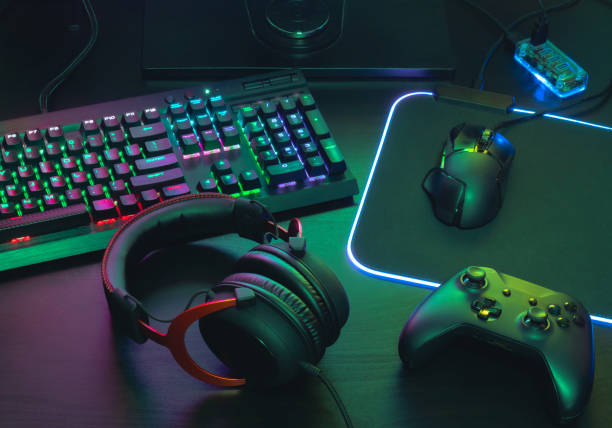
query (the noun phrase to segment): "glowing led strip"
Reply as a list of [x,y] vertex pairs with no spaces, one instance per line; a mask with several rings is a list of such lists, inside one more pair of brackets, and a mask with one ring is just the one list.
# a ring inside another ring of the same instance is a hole
[[[352,242],[371,183],[376,168],[384,145],[391,120],[398,104],[409,97],[418,96],[434,96],[432,92],[419,91],[405,94],[396,99],[392,105],[387,118],[381,137],[359,205],[349,236],[346,249],[347,256],[352,264],[359,270],[367,274],[375,277],[418,286],[426,288],[436,288],[442,284],[440,283],[424,280],[404,275],[389,273],[367,267],[357,260],[352,251]],[[612,131],[612,127],[550,114],[545,114],[544,116],[555,119],[593,127],[609,131]],[[594,315],[590,315],[591,319],[595,324],[612,327],[612,319]],[[535,114],[534,111],[517,108],[511,110],[516,113]]]

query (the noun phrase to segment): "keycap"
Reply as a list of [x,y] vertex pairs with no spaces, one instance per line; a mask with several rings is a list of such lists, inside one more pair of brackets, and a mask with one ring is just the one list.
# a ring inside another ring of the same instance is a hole
[[70,205],[78,204],[83,202],[83,197],[80,189],[78,188],[75,188],[71,189],[67,189],[64,193],[67,204]]
[[285,131],[281,131],[281,132],[274,133],[272,137],[273,143],[277,150],[279,150],[286,146],[291,145],[291,139],[289,135]]
[[56,142],[52,142],[45,144],[45,157],[47,160],[51,160],[60,158],[63,154],[60,145],[60,143]]
[[203,99],[199,98],[193,98],[189,100],[188,105],[188,111],[193,114],[196,115],[205,112],[205,104]]
[[315,109],[306,111],[306,116],[316,138],[320,140],[329,136],[329,130],[326,123],[318,109]]
[[212,121],[209,115],[207,114],[200,114],[195,116],[195,123],[198,130],[202,131],[207,130],[212,128]]
[[104,163],[107,164],[113,164],[118,163],[122,161],[120,155],[118,148],[114,147],[104,151],[103,154]]
[[293,146],[285,146],[279,151],[279,155],[281,162],[288,162],[292,161],[297,160],[298,157],[297,152]]
[[283,130],[283,124],[281,120],[277,117],[273,117],[266,119],[266,127],[268,131],[272,133],[277,132]]
[[117,180],[115,180],[110,182],[108,186],[109,190],[110,193],[113,198],[117,198],[121,195],[127,194],[128,192],[125,181],[121,179]]
[[160,115],[158,110],[157,107],[148,107],[150,108],[145,108],[141,116],[143,123],[147,124],[159,121],[160,119]]
[[290,128],[296,128],[303,127],[303,120],[299,113],[292,113],[287,115],[286,120],[286,121]]
[[221,134],[223,145],[226,147],[230,147],[234,146],[239,145],[240,141],[239,134],[233,124],[228,126],[223,126],[221,130]]
[[207,105],[209,109],[209,110],[214,111],[225,108],[225,103],[223,99],[220,95],[215,96],[211,97],[207,100]]
[[280,101],[280,105],[283,112],[288,113],[294,112],[296,109],[296,104],[293,98],[291,97],[282,97]]
[[295,141],[299,144],[305,143],[311,141],[310,134],[306,128],[302,127],[300,128],[292,129],[292,133]]
[[322,154],[327,164],[329,170],[329,174],[332,175],[340,174],[346,170],[346,164],[344,160],[343,156],[336,144],[334,138],[328,138],[320,141]]
[[136,127],[140,125],[140,121],[137,112],[133,111],[129,111],[129,112],[124,113],[122,119],[122,124],[126,130],[133,128],[131,127]]
[[67,184],[64,176],[51,176],[49,179],[49,184],[53,192],[62,193],[67,188]]
[[259,136],[251,140],[250,144],[253,151],[256,155],[257,155],[263,151],[272,149],[271,148],[271,144],[267,136],[263,135],[264,136]]
[[187,156],[192,155],[196,153],[200,153],[201,149],[198,141],[193,133],[181,136],[179,144],[179,147],[183,156]]
[[97,153],[84,153],[81,158],[81,164],[83,168],[89,171],[100,166],[100,165]]
[[34,176],[34,171],[31,165],[27,165],[25,166],[19,166],[17,169],[19,178],[22,179],[28,179]]
[[253,108],[250,106],[245,106],[240,108],[238,115],[238,120],[240,124],[244,127],[247,123],[258,120],[257,119],[257,111]]
[[172,147],[170,142],[168,138],[162,138],[162,139],[147,141],[145,143],[145,150],[147,154],[153,156],[170,153],[172,152]]
[[[74,171],[78,170],[78,166],[76,160],[74,156],[67,156],[69,157],[64,157],[59,160],[59,164],[62,170],[65,174],[69,174]],[[50,175],[55,171],[52,167],[51,162],[40,162],[39,165],[39,170],[41,174],[45,175],[49,174]],[[51,165],[51,169],[47,168]]]
[[156,190],[154,189],[149,189],[141,192],[140,197],[143,208],[146,208],[160,202],[160,198]]
[[193,133],[193,129],[192,129],[190,121],[186,118],[178,118],[174,123],[173,129],[176,133],[180,135],[184,134]]
[[172,169],[144,175],[131,176],[129,180],[133,190],[139,192],[149,189],[155,188],[156,189],[166,186],[180,183],[184,181],[184,176],[181,168],[174,168]]
[[93,184],[95,185],[91,185],[87,186],[86,190],[86,194],[89,200],[96,200],[105,198],[106,196],[104,192],[103,186],[100,184]]
[[215,178],[211,177],[206,177],[199,181],[197,185],[197,190],[201,192],[211,192],[218,193],[217,184]]
[[82,121],[80,127],[80,131],[83,136],[86,136],[96,134],[100,132],[98,125],[98,123],[93,119],[87,119]]
[[8,185],[6,186],[5,187],[5,195],[8,200],[11,201],[15,202],[23,198],[23,194],[24,190],[22,186],[23,185]]
[[264,128],[262,124],[258,121],[254,122],[249,122],[246,127],[245,131],[246,135],[249,140],[258,136],[264,135]]
[[155,122],[150,124],[138,126],[133,126],[129,128],[129,135],[131,140],[135,142],[139,142],[149,140],[153,140],[159,138],[163,138],[167,136],[166,130],[162,122]]
[[274,116],[277,114],[277,107],[275,102],[271,101],[265,101],[260,104],[258,108],[259,115],[263,118],[266,118]]
[[260,152],[258,156],[258,160],[259,164],[263,167],[270,165],[278,164],[279,162],[278,158],[274,151],[270,150],[267,150]]
[[232,124],[232,116],[231,112],[227,110],[222,110],[224,111],[219,111],[215,112],[215,121],[218,126],[224,126]]
[[18,238],[24,236],[36,236],[82,226],[89,224],[90,220],[85,204],[78,204],[63,208],[59,208],[44,212],[25,215],[16,219],[0,220],[0,242],[8,241],[14,238]]
[[78,188],[83,189],[89,185],[89,180],[85,171],[75,171],[70,174],[70,180],[72,184],[73,187],[77,187]]
[[219,159],[213,163],[211,170],[212,170],[214,174],[218,177],[222,175],[228,174],[232,172],[231,165],[229,161],[230,160],[223,159]]
[[120,123],[119,118],[115,115],[108,115],[103,117],[102,122],[102,127],[107,131],[116,130],[120,129]]
[[104,198],[102,199],[94,200],[91,205],[92,205],[92,217],[94,222],[106,220],[117,217],[118,213],[114,203],[114,200],[110,198]]
[[141,158],[142,154],[140,150],[140,146],[136,143],[124,146],[123,153],[123,154],[126,161],[130,163],[134,163],[136,160]]
[[45,138],[46,138],[48,142],[63,142],[64,140],[64,135],[63,130],[61,126],[49,126],[45,131]]
[[187,113],[185,107],[183,103],[177,102],[178,103],[174,103],[170,104],[168,111],[169,114],[171,119],[175,122],[179,119],[186,119],[187,117]]
[[171,154],[161,155],[144,159],[140,159],[136,160],[135,165],[137,175],[138,174],[145,174],[159,171],[176,167],[178,167],[178,164],[176,156],[174,153],[169,153]]
[[104,166],[102,167],[94,168],[92,171],[93,178],[95,183],[102,184],[106,184],[109,180],[110,182],[110,173],[108,167]]
[[239,178],[242,189],[245,191],[256,189],[261,187],[258,175],[255,170],[246,170],[241,172]]
[[104,142],[101,135],[99,134],[93,134],[95,135],[90,135],[86,138],[86,142],[85,144],[88,151],[101,153],[105,148]]
[[26,131],[24,135],[24,144],[29,147],[42,147],[44,143],[43,137],[40,129],[36,128],[32,129]]
[[176,184],[178,185],[167,186],[162,188],[162,195],[164,199],[167,199],[183,195],[189,194],[190,190],[186,183]]
[[76,137],[72,138],[69,138],[66,143],[66,146],[68,151],[70,155],[73,155],[77,156],[83,153],[84,151],[82,140],[80,137]]
[[42,195],[45,191],[45,188],[42,182],[39,180],[33,179],[35,180],[31,180],[27,181],[27,187],[28,195],[31,197],[38,197]]
[[119,197],[119,210],[123,216],[135,214],[141,210],[138,204],[138,200],[135,194],[126,194]]
[[20,201],[20,205],[22,213],[23,214],[30,214],[40,212],[40,206],[38,205],[37,200],[36,200],[28,198],[27,199],[23,199]]
[[305,177],[305,172],[304,167],[300,161],[296,160],[297,161],[288,162],[280,164],[275,164],[266,166],[265,170],[269,178],[269,184],[272,186],[294,181],[302,181]]
[[318,155],[318,151],[316,146],[314,143],[310,142],[306,142],[299,145],[300,150],[300,154],[304,157],[309,157]]
[[19,134],[15,133],[8,133],[10,134],[5,134],[3,138],[1,140],[1,145],[3,149],[11,149],[18,146],[21,146],[22,142]]
[[38,148],[26,147],[24,150],[24,156],[23,158],[25,163],[31,164],[35,164],[41,160],[41,156],[40,149]]
[[0,185],[14,184],[13,183],[13,177],[10,171],[6,169],[0,169]]
[[301,94],[298,98],[298,103],[299,107],[303,110],[308,110],[316,108],[314,98],[309,94]]
[[221,146],[219,138],[216,132],[213,129],[204,131],[200,134],[202,139],[203,145],[203,150],[208,152],[209,151],[220,149]]
[[323,175],[328,173],[327,172],[324,161],[320,156],[316,155],[317,156],[312,156],[307,158],[305,164],[308,174],[312,177]]
[[219,185],[222,193],[229,194],[240,193],[240,188],[236,176],[232,173],[220,176],[219,181]]
[[125,136],[122,130],[118,130],[116,131],[112,131],[108,132],[108,137],[109,145],[112,147],[116,147],[120,148],[124,146],[126,142],[125,137]]
[[19,159],[16,151],[14,150],[2,150],[2,160],[3,166],[8,167],[12,167],[16,166],[19,162]]
[[[9,219],[15,217],[17,217],[18,214],[16,210],[15,204],[11,202],[7,202],[9,203],[0,203],[0,218],[5,219]],[[0,227],[2,227],[3,222],[0,221]],[[2,230],[0,228],[0,235],[2,234]],[[0,241],[5,241],[5,239],[0,239]]]
[[44,194],[42,197],[43,205],[45,210],[57,209],[62,207],[61,202],[57,194],[53,193],[49,194]]
[[130,168],[130,165],[126,162],[122,162],[113,165],[113,176],[117,179],[122,179],[126,180],[130,177],[132,176],[132,172]]

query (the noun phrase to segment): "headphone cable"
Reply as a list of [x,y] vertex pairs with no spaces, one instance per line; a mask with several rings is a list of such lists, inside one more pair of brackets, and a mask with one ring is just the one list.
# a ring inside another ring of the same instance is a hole
[[301,368],[306,372],[319,378],[329,391],[334,399],[343,417],[345,424],[347,428],[353,428],[353,425],[349,415],[338,393],[334,387],[329,379],[324,375],[323,376],[322,370],[314,365],[307,362],[300,362]]

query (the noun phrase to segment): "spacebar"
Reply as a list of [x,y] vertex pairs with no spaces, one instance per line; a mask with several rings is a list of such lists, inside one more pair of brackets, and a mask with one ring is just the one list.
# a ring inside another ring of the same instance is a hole
[[51,209],[43,212],[24,215],[24,216],[0,220],[0,242],[5,242],[15,238],[27,236],[33,236],[56,232],[91,223],[89,214],[86,208],[85,204],[77,204],[61,208]]

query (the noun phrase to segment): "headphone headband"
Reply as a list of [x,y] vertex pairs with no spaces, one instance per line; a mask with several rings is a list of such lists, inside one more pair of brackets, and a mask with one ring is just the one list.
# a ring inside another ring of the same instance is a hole
[[[148,317],[136,299],[132,297],[126,289],[125,276],[127,267],[137,263],[148,254],[157,249],[181,243],[190,242],[222,234],[235,233],[242,237],[262,243],[267,232],[275,233],[284,240],[288,240],[289,232],[279,227],[269,220],[265,211],[261,205],[250,200],[214,193],[205,193],[175,198],[148,208],[128,220],[114,235],[106,249],[102,263],[102,277],[105,291],[113,317],[129,337],[139,343],[144,343],[147,338],[142,332],[140,321],[148,325]],[[181,203],[181,209],[177,210],[174,206]]]

